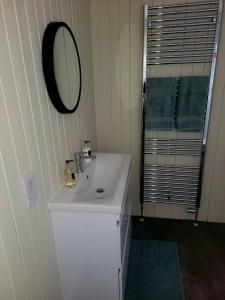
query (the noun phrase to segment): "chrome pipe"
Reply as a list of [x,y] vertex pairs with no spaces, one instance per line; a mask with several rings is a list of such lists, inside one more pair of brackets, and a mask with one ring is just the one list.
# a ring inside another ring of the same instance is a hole
[[177,64],[185,64],[200,63],[210,63],[213,61],[209,60],[200,60],[190,61],[192,60],[188,61],[187,60],[185,61],[178,61],[170,62],[172,61],[156,62],[148,62],[147,64],[148,66],[153,65],[162,65]]
[[157,195],[168,196],[184,196],[184,195],[191,198],[194,198],[197,191],[197,190],[192,192],[184,190],[180,192],[178,190],[177,192],[170,190],[164,191],[160,190],[156,191],[152,190],[146,190],[144,187],[145,194]]
[[177,49],[173,49],[157,50],[150,50],[151,53],[161,53],[176,52],[185,52],[200,51],[206,51],[208,50],[213,51],[214,48],[213,47],[209,48],[210,47],[203,48],[203,47],[201,48],[189,48]]
[[[171,178],[172,180],[175,176],[178,183],[178,181],[183,182],[185,180],[195,181],[196,178],[198,178],[198,174],[191,174],[193,173],[188,174],[184,174],[180,173],[181,174],[177,174],[169,173],[171,174],[166,173],[162,175],[163,174],[149,173],[144,173],[148,179],[148,181],[152,181],[157,180],[160,182],[166,182],[164,181],[171,182]],[[180,177],[181,178],[176,178],[178,177]]]
[[160,143],[152,142],[150,143],[145,143],[147,150],[165,150],[169,149],[170,150],[174,148],[172,147],[176,147],[176,149],[181,150],[195,150],[202,147],[200,146],[202,145],[198,144],[194,145],[186,143]]
[[192,147],[198,146],[198,147],[202,145],[199,143],[188,142],[184,142],[180,141],[182,142],[171,141],[165,142],[167,141],[145,141],[145,145],[148,146],[175,146],[173,145],[178,146],[184,146],[182,147],[187,146],[187,147],[194,146]]
[[167,201],[169,200],[163,200],[160,198],[153,198],[153,199],[149,197],[145,196],[144,197],[144,202],[160,203],[165,204],[170,204],[187,205],[193,205],[197,202],[195,200],[187,202],[186,199],[181,199],[178,201],[173,200]]
[[187,200],[189,199],[191,201],[195,201],[195,198],[197,198],[193,195],[171,195],[173,194],[169,195],[162,194],[152,193],[152,194],[147,192],[147,193],[144,191],[145,196],[156,197],[154,198],[158,197],[162,198],[167,199],[167,200],[176,198],[177,200],[181,199],[185,199]]
[[184,149],[183,147],[174,145],[173,147],[166,146],[162,148],[158,147],[150,147],[147,149],[146,149],[145,153],[150,152],[166,152],[173,153],[174,150],[174,154],[176,152],[191,152],[198,153],[198,151],[201,151],[201,147],[198,147],[194,149],[190,148],[186,148]]
[[211,5],[218,5],[219,3],[219,1],[205,1],[207,2],[203,2],[197,3],[199,2],[193,3],[176,4],[171,5],[159,6],[148,7],[148,11],[154,10],[157,9],[177,8],[180,7],[178,8],[186,7],[184,8],[194,6]]
[[153,13],[148,13],[148,17],[152,17],[168,15],[182,14],[197,13],[203,13],[208,12],[206,13],[214,11],[217,12],[218,9],[216,8],[211,8],[209,9],[205,9],[207,10],[202,9],[190,10],[180,11],[164,12],[160,12],[155,14]]
[[198,171],[199,167],[195,168],[197,169],[172,169],[166,168],[154,169],[156,168],[149,169],[145,169],[145,172],[149,174],[156,173],[156,174],[159,173],[157,174],[163,173],[161,174],[166,174],[170,173],[171,175],[181,173],[191,174],[190,173],[194,175],[194,173]]
[[[155,32],[148,32],[148,35],[152,35],[150,36],[157,35],[173,34],[189,33],[188,34],[192,33],[201,32],[205,32],[206,30],[210,32],[210,31],[213,32],[211,31],[216,31],[216,28],[211,28],[207,29],[201,29],[185,30],[179,30],[175,32],[176,31],[171,31]],[[184,39],[186,38],[184,35]]]
[[155,152],[150,152],[145,154],[152,155],[162,155],[162,156],[166,155],[171,156],[171,155],[178,156],[196,156],[198,157],[199,156],[200,158],[201,154],[198,154],[194,153],[196,154],[190,153],[177,153],[165,152],[161,153]]
[[[166,184],[167,183],[171,184],[173,180],[173,174],[169,175],[168,174],[164,176],[149,174],[147,175],[145,174],[149,182],[154,183],[158,182],[162,184]],[[179,181],[177,178],[178,176],[176,176],[176,181],[181,183],[185,184],[186,182],[187,181],[195,183],[198,178],[198,177],[196,174],[195,176],[191,175],[187,176],[187,175],[185,176],[180,176],[181,177]]]
[[[157,152],[167,152],[173,154],[173,150],[175,155],[176,152],[182,153],[183,152],[191,153],[195,153],[198,154],[201,149],[200,147],[195,149],[185,149],[181,148],[181,147],[177,149],[178,148],[175,148],[179,146],[173,146],[173,148],[171,147],[157,148],[159,147],[155,148],[153,147],[146,150],[145,153],[154,152],[154,153]],[[167,149],[168,148],[170,149]]]
[[174,169],[172,168],[177,169],[196,169],[199,167],[191,166],[187,166],[171,165],[165,165],[151,164],[147,164],[146,163],[145,168],[169,168]]
[[176,24],[165,25],[153,26],[149,25],[148,28],[152,30],[154,30],[164,28],[171,28],[176,27],[174,28],[180,27],[197,26],[207,26],[205,25],[213,26],[211,25],[215,26],[216,24],[216,22],[212,22],[202,23],[198,22],[196,23],[192,23]]
[[190,143],[188,144],[193,143],[193,144],[196,143],[201,143],[202,141],[202,139],[182,139],[176,138],[178,139],[174,138],[163,138],[165,139],[159,138],[145,138],[145,142],[154,142],[165,143],[169,142],[176,143]]
[[184,17],[172,18],[167,18],[157,19],[153,19],[150,21],[151,23],[156,22],[166,22],[177,21],[175,22],[180,21],[188,21],[193,20],[206,19],[210,18],[212,19],[218,16],[217,15],[217,14],[213,15],[209,15],[195,16]]
[[[157,179],[159,182],[166,183],[170,182],[171,184],[171,179],[173,179],[174,175],[175,174],[165,174],[164,176],[157,174],[144,173],[149,182],[153,183]],[[179,174],[180,178],[176,178],[176,181],[179,182],[184,182],[185,184],[185,180],[189,178],[191,182],[195,182],[196,178],[198,178],[197,173],[196,175],[190,174],[189,175],[185,175],[181,176]],[[176,177],[178,177],[177,174]]]
[[186,151],[186,150],[190,151],[195,150],[201,148],[201,145],[199,144],[194,145],[190,144],[174,143],[157,143],[151,142],[153,143],[145,143],[146,149],[147,150],[173,150],[174,146],[175,148],[175,150],[182,150]]
[[[181,171],[173,170],[163,169],[156,171],[154,169],[152,170],[145,170],[145,174],[150,177],[154,177],[159,176],[162,178],[165,177],[177,176],[178,175],[182,177],[188,177],[193,176],[193,178],[198,175],[198,174],[197,170],[179,170]],[[198,168],[199,170],[199,167]],[[179,178],[178,179],[179,181]],[[181,178],[180,179],[181,181]]]
[[[163,187],[168,188],[166,189],[171,188],[172,184],[170,181],[163,183],[165,182],[155,182],[155,180],[153,184],[153,181],[151,181],[149,186],[148,185],[146,186],[145,181],[144,184],[147,188],[148,187],[151,187],[153,185],[154,185],[153,187],[158,187],[159,189]],[[193,189],[197,189],[198,187],[198,186],[197,182],[192,183],[191,181],[187,186],[188,187],[190,186],[191,187],[193,183]],[[185,182],[180,182],[179,185],[179,187],[183,187],[185,183],[186,186],[186,182],[184,181]]]
[[188,191],[195,192],[197,191],[197,186],[192,187],[191,185],[186,185],[186,183],[184,188],[184,185],[180,185],[178,188],[176,185],[149,185],[145,183],[144,182],[144,186],[146,190],[150,190],[157,191],[159,190],[165,192],[166,190],[166,192],[170,191],[172,193],[173,191],[177,192],[179,191],[183,191],[184,189]]
[[176,172],[172,170],[167,170],[157,171],[159,172],[152,170],[154,171],[148,170],[150,171],[145,172],[145,175],[149,177],[147,178],[163,178],[167,177],[168,179],[174,176],[174,177],[179,175],[181,180],[182,177],[193,177],[193,179],[198,176],[198,175],[197,171],[195,174],[193,171],[184,171]]
[[161,192],[153,191],[149,191],[144,189],[145,196],[146,195],[150,195],[154,196],[159,195],[163,197],[167,197],[168,196],[173,197],[177,196],[175,197],[184,197],[184,196],[190,199],[195,199],[196,194],[197,190],[196,189],[195,193],[187,193],[184,191],[183,191],[179,193],[177,193],[179,192],[175,193],[171,191],[168,191],[163,193],[160,191]]
[[163,139],[165,140],[161,139],[162,140],[154,139],[145,139],[145,143],[152,144],[150,143],[158,144],[156,143],[163,144],[185,144],[190,145],[201,144],[202,140],[196,141],[198,140],[182,140],[176,139],[178,140],[174,139]]
[[[180,44],[174,43],[160,44],[156,44],[148,45],[147,49],[155,47],[174,47],[176,46],[181,47],[186,46],[199,45],[197,46],[201,45],[205,46],[206,45],[214,45],[214,42],[211,42],[206,41],[202,42],[196,42],[184,43]],[[203,46],[202,48],[204,49]]]
[[145,142],[145,146],[150,147],[150,148],[153,147],[171,147],[175,146],[180,147],[189,147],[188,149],[190,149],[190,147],[197,147],[201,147],[201,144],[199,143],[194,144],[190,143],[181,142],[175,143],[177,142],[167,142],[169,143],[163,142],[157,142],[151,141],[153,142]]
[[[182,176],[180,176],[182,173],[178,173],[174,174],[175,173],[169,173],[169,174],[165,171],[160,174],[161,173],[155,173],[150,171],[148,172],[144,172],[144,173],[148,179],[148,181],[151,180],[155,180],[155,178],[157,178],[164,182],[165,181],[171,181],[171,178],[176,177],[174,176],[179,177],[179,176],[181,177],[176,179],[178,181],[176,182],[183,181],[184,181],[184,177],[187,178],[193,179],[194,182],[196,176],[197,177],[198,177],[198,173],[196,172],[187,173],[185,174],[184,172]],[[163,174],[165,175],[162,175]]]
[[181,40],[194,39],[199,39],[197,40],[204,38],[204,39],[207,38],[207,39],[212,38],[214,39],[216,37],[213,35],[202,35],[198,36],[200,35],[195,36],[193,35],[194,36],[190,36],[174,37],[170,37],[158,38],[148,39],[147,42],[158,41],[173,40],[179,40],[177,39]]

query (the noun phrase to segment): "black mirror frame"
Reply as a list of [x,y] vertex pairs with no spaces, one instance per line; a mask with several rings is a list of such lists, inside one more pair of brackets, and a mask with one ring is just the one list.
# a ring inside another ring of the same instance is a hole
[[[80,101],[81,93],[81,85],[82,81],[81,74],[81,66],[79,53],[77,45],[73,34],[70,28],[66,23],[62,22],[50,22],[47,26],[43,36],[42,47],[42,62],[44,77],[49,97],[52,103],[58,112],[64,114],[70,114],[76,111]],[[54,43],[56,34],[59,28],[62,27],[66,28],[70,34],[73,40],[76,50],[79,68],[80,81],[78,98],[75,105],[74,109],[68,109],[64,104],[59,93],[56,80],[54,68]]]

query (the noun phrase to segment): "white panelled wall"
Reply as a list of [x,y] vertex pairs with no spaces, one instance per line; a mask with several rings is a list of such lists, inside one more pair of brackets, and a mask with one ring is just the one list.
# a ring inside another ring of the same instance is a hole
[[[140,171],[139,173],[141,118],[141,92],[142,70],[142,44],[143,22],[143,6],[145,2],[155,6],[166,4],[193,2],[200,2],[198,0],[91,0],[92,43],[93,49],[94,79],[97,135],[98,151],[119,152],[123,151],[132,153],[133,157],[132,182],[134,206],[133,214],[140,214],[139,193],[139,187]],[[220,222],[225,222],[225,186],[224,182],[225,174],[225,95],[224,90],[225,80],[224,76],[225,62],[224,56],[225,48],[225,13],[223,17],[220,44],[219,42],[218,64],[216,72],[209,132],[209,138],[203,184],[202,202],[199,216],[201,220]],[[186,214],[186,206],[145,203],[144,216],[186,219],[194,216]],[[179,70],[179,74],[208,74],[209,66],[204,66],[203,71],[193,64],[186,67],[179,65],[177,67],[171,66],[160,68],[153,67],[151,71],[154,76],[174,76]]]
[[[63,183],[63,176],[64,160],[72,157],[73,153],[80,150],[83,140],[88,139],[92,140],[94,149],[96,136],[95,127],[95,118],[91,45],[91,38],[89,10],[90,2],[85,0],[0,0],[0,51],[1,55],[0,66],[0,300],[24,299],[46,299],[51,300],[61,299],[61,294],[57,268],[55,249],[47,204]],[[42,72],[41,53],[42,37],[47,24],[51,21],[66,21],[73,31],[80,51],[82,72],[82,95],[78,110],[73,115],[62,115],[57,112],[50,102],[47,94]],[[21,188],[21,178],[31,170],[35,173],[38,192],[38,200],[30,209],[26,209],[25,196]]]
[[[0,51],[1,55],[0,66],[0,299],[6,300],[17,299],[43,299],[52,300],[61,299],[61,294],[57,268],[55,248],[47,204],[63,183],[63,174],[64,160],[72,157],[73,153],[80,150],[84,139],[90,139],[95,150],[106,152],[131,152],[133,156],[132,167],[132,193],[134,202],[133,213],[139,215],[139,186],[140,174],[139,165],[140,149],[141,107],[140,103],[142,62],[142,13],[144,0],[0,0]],[[48,97],[42,72],[41,53],[42,37],[47,24],[51,21],[65,21],[72,28],[80,51],[82,72],[82,95],[78,110],[73,115],[60,115],[53,107]],[[200,215],[201,220],[225,222],[225,105],[224,78],[225,60],[225,15],[223,20],[213,99],[205,173],[203,184],[203,194]],[[21,188],[21,180],[30,170],[34,171],[38,192],[38,200],[29,210],[26,206],[25,196]],[[145,210],[145,215],[157,217],[187,218],[183,207],[148,205]],[[185,0],[151,0],[151,4],[185,2]]]

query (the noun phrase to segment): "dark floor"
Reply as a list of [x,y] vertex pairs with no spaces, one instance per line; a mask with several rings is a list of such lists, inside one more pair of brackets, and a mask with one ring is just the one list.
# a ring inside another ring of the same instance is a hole
[[199,227],[194,227],[191,221],[171,220],[165,219],[145,218],[145,220],[142,224],[137,217],[133,217],[133,228],[132,237],[136,239],[152,239],[172,241],[176,241],[178,244],[178,248],[185,291],[186,300],[225,300],[225,224],[200,222]]

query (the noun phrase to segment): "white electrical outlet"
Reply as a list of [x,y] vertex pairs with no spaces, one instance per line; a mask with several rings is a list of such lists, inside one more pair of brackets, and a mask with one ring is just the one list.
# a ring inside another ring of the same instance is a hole
[[27,203],[27,208],[30,208],[37,199],[38,194],[37,193],[37,189],[36,185],[35,176],[33,172],[31,170],[29,173],[22,178],[24,191],[25,195],[26,205]]

